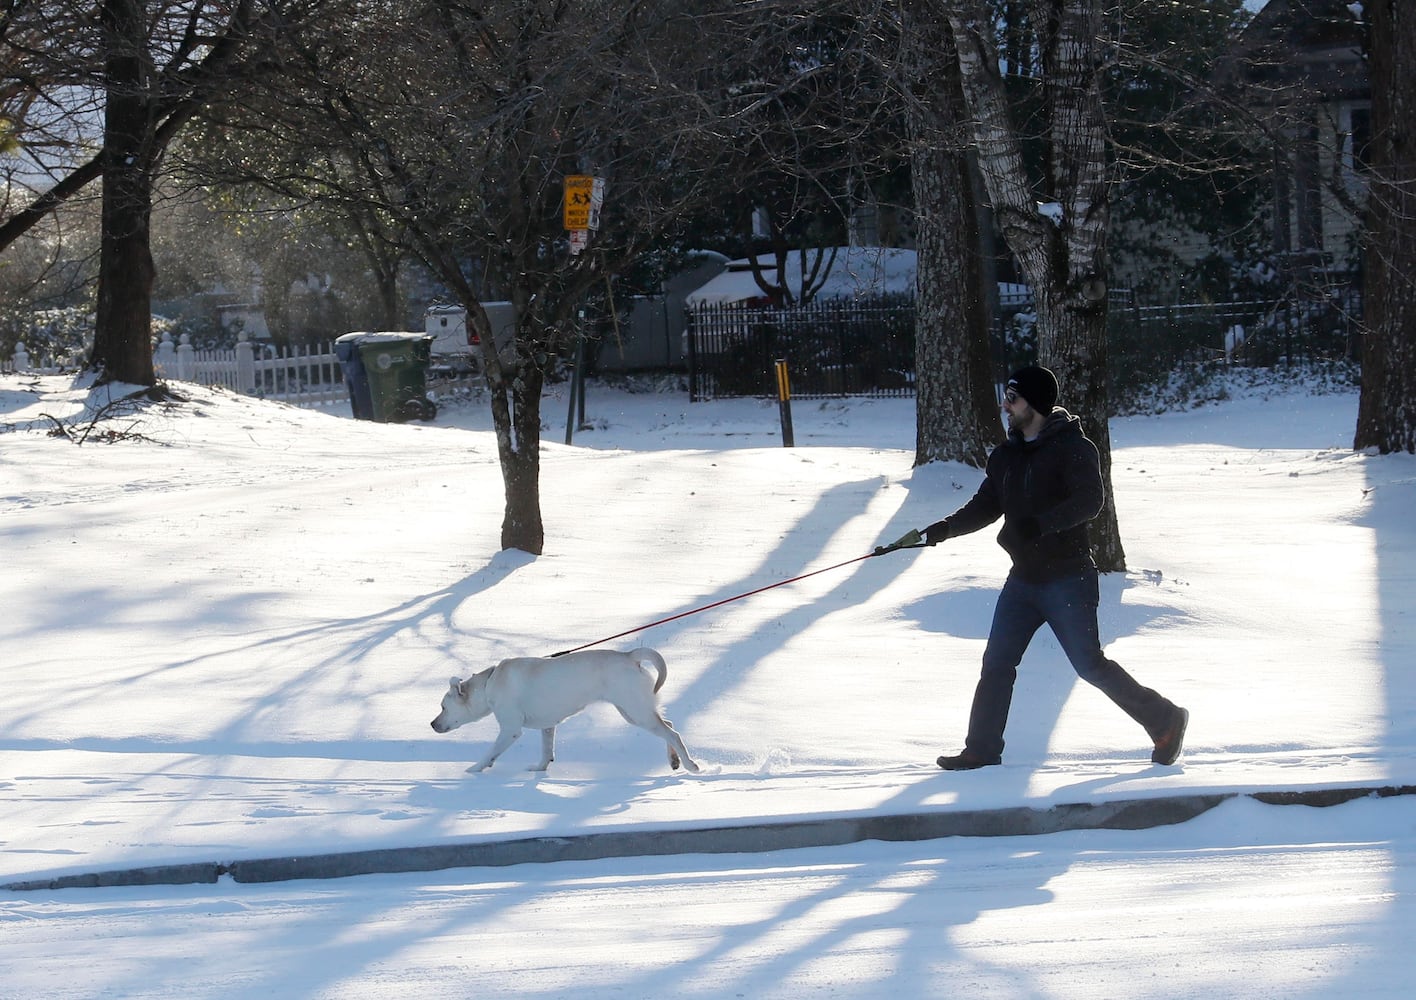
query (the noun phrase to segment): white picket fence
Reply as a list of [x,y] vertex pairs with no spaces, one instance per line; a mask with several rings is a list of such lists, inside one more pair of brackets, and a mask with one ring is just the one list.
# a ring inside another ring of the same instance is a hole
[[[228,388],[233,391],[308,407],[328,406],[349,400],[343,372],[332,345],[279,349],[271,345],[254,346],[242,335],[234,350],[222,351],[196,350],[185,333],[176,345],[166,333],[154,351],[154,367],[159,377]],[[12,359],[0,361],[0,373],[54,374],[77,366],[80,361],[32,357],[23,342],[18,343]]]
[[239,393],[277,400],[301,406],[322,406],[349,401],[343,372],[332,345],[280,348],[270,345],[254,346],[243,333],[232,351],[196,350],[185,333],[175,346],[169,335],[164,334],[154,353],[154,365],[159,376],[211,386],[221,386]]
[[[343,371],[332,344],[281,349],[271,345],[252,345],[242,333],[234,350],[222,351],[196,350],[185,333],[175,345],[169,334],[164,334],[154,352],[154,366],[159,377],[223,387],[238,393],[257,396],[305,407],[322,407],[350,401]],[[80,363],[71,359],[67,365],[57,360],[32,357],[20,341],[11,362],[0,358],[0,372],[53,374]],[[430,378],[430,388],[441,392],[456,389],[475,389],[481,384],[474,374],[450,377],[443,371],[435,382]]]
[[24,342],[20,341],[16,345],[16,349],[11,359],[0,358],[0,373],[57,374],[67,368],[71,369],[77,367],[78,362],[71,360],[67,363],[59,359],[50,359],[32,356],[28,351]]

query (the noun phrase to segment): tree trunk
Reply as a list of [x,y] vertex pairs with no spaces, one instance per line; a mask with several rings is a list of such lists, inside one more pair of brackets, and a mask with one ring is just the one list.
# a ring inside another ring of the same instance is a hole
[[964,152],[963,98],[949,34],[942,20],[905,3],[901,28],[907,45],[907,123],[909,130],[918,258],[916,309],[916,366],[917,466],[933,461],[958,461],[981,468],[990,448],[1001,441],[1002,431],[989,358],[988,300],[980,261],[980,240],[970,167]]
[[[541,399],[545,375],[532,359],[523,361],[510,371],[503,366],[500,352],[486,310],[463,281],[461,298],[466,312],[466,320],[479,337],[483,369],[490,396],[490,404],[504,485],[505,500],[501,539],[502,549],[514,548],[536,555],[542,554],[544,547],[544,529],[539,490],[541,414]],[[523,339],[518,331],[518,343]]]
[[[1047,309],[1039,308],[1039,339],[1043,360],[1057,375],[1063,394],[1061,402],[1082,420],[1083,428],[1098,449],[1105,494],[1103,510],[1089,525],[1094,560],[1103,572],[1126,570],[1124,549],[1121,542],[1111,474],[1112,468],[1106,379],[1092,376],[1095,371],[1107,372],[1107,303],[1104,297],[1095,302],[1067,298],[1055,288],[1047,297],[1052,301]],[[1045,313],[1049,318],[1047,323],[1040,322]]]
[[1368,55],[1372,97],[1368,243],[1365,260],[1365,334],[1362,356],[1362,381],[1354,448],[1375,448],[1382,453],[1416,451],[1416,287],[1410,276],[1416,272],[1416,130],[1412,116],[1416,114],[1416,14],[1409,3],[1396,0],[1370,0],[1365,7],[1369,30]]
[[1108,399],[1110,382],[1107,334],[1109,270],[1106,248],[1110,203],[1105,117],[1100,88],[1097,41],[1101,26],[1101,0],[1039,0],[1033,22],[1040,38],[1049,38],[1042,25],[1055,25],[1055,36],[1041,48],[1051,153],[1052,191],[1061,213],[1057,239],[1051,243],[1055,256],[1049,276],[1061,286],[1039,334],[1040,353],[1067,388],[1067,397],[1099,451],[1105,495],[1104,508],[1091,525],[1093,555],[1102,572],[1126,570],[1112,486]]
[[399,289],[399,282],[404,254],[396,247],[396,241],[387,235],[375,213],[350,207],[345,213],[345,219],[374,277],[379,329],[392,330],[400,329],[403,323]]
[[154,276],[149,237],[154,156],[151,127],[154,117],[150,99],[145,94],[145,26],[141,0],[105,0],[103,6],[106,52],[106,104],[103,161],[102,225],[95,336],[90,365],[104,381],[153,386],[156,381],[152,358],[151,327],[151,294]]
[[[492,390],[494,419],[499,429],[503,420],[508,420],[514,432],[507,440],[498,429],[499,454],[504,480],[506,501],[501,536],[502,549],[514,548],[539,556],[544,550],[544,528],[539,493],[540,413],[543,374],[534,364],[526,363],[519,366],[510,383],[510,394],[504,381]],[[511,410],[503,416],[496,416],[498,409],[505,411],[509,394]]]
[[1093,553],[1103,573],[1126,569],[1111,485],[1106,327],[1108,295],[1106,249],[1109,197],[1105,145],[1105,126],[1099,86],[1096,41],[1100,25],[1099,0],[1030,0],[1028,6],[1039,43],[1045,99],[1047,174],[1044,188],[1049,205],[1042,212],[1025,168],[1020,136],[1012,121],[993,40],[993,25],[985,0],[957,0],[946,8],[957,48],[962,84],[971,119],[981,170],[1001,228],[1032,289],[1038,318],[1039,360],[1057,373],[1062,392],[1061,402],[1076,413],[1099,450],[1107,503],[1092,525]]
[[402,312],[400,308],[399,283],[399,259],[378,258],[370,263],[374,273],[378,300],[378,305],[384,329],[394,330],[402,328]]

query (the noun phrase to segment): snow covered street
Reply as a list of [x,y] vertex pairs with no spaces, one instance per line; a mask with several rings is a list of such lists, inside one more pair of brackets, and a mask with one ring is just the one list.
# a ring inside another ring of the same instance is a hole
[[[81,422],[89,394],[63,379],[0,375],[0,538],[6,707],[0,730],[0,885],[145,866],[790,820],[1072,805],[1169,796],[1416,784],[1415,459],[1350,452],[1356,395],[1252,390],[1194,411],[1113,421],[1114,477],[1130,572],[1103,578],[1101,625],[1109,655],[1193,712],[1186,754],[1174,768],[1150,765],[1144,732],[1074,676],[1050,634],[1039,634],[1022,665],[1003,768],[946,776],[932,760],[960,743],[991,608],[1008,563],[989,532],[858,563],[622,639],[657,647],[669,663],[666,708],[705,772],[669,773],[660,743],[598,707],[562,725],[551,772],[527,774],[540,746],[532,733],[482,776],[462,773],[496,731],[491,720],[439,737],[427,725],[448,682],[512,655],[547,654],[850,559],[949,512],[973,492],[979,472],[954,464],[912,469],[912,400],[798,402],[793,450],[779,445],[776,405],[745,399],[689,405],[682,394],[590,387],[586,429],[567,447],[546,430],[541,474],[548,546],[542,557],[498,551],[503,494],[484,401],[445,406],[431,426],[384,426],[192,388],[190,403],[149,405],[114,424],[125,434],[80,445],[45,434],[52,418]],[[630,858],[319,881],[0,893],[0,997],[590,996],[1397,996],[1410,928],[1416,802],[1402,796],[1317,809],[1236,799],[1184,824],[1151,830],[857,844],[764,854]]]

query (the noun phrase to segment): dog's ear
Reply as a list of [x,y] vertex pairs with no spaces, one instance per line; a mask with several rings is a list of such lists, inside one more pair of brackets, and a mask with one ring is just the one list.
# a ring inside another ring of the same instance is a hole
[[460,678],[455,676],[450,679],[450,688],[455,692],[459,692],[462,683]]

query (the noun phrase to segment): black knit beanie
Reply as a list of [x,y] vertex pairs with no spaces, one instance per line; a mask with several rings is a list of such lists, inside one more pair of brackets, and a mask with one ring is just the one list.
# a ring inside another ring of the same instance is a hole
[[1053,372],[1042,366],[1027,366],[1013,373],[1006,385],[1028,402],[1033,409],[1045,415],[1051,414],[1058,398],[1059,389],[1057,380]]

